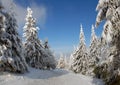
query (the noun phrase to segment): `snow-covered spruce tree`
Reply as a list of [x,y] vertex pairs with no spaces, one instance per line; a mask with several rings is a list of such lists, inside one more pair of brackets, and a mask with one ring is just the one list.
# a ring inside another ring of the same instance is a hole
[[56,61],[54,56],[50,49],[50,48],[48,44],[48,40],[46,39],[43,45],[45,50],[46,54],[48,57],[45,57],[44,63],[46,63],[46,68],[49,69],[51,68],[54,69],[56,68]]
[[29,8],[27,8],[27,11],[28,13],[26,17],[26,23],[24,27],[24,32],[23,36],[25,39],[25,41],[23,45],[24,47],[26,62],[27,62],[29,66],[40,69],[50,69],[50,68],[54,69],[55,67],[55,62],[54,57],[50,51],[48,46],[47,43],[49,42],[45,42],[45,45],[43,46],[37,35],[38,27],[36,27],[36,22],[34,18],[32,17],[32,13],[33,13],[31,9]]
[[18,25],[17,27],[17,22],[15,18],[14,14],[11,9],[10,12],[7,12],[2,5],[0,1],[0,70],[3,71],[8,71],[12,72],[23,73],[27,71],[28,71],[27,65],[24,58],[22,51],[22,44],[21,40],[17,31]]
[[108,45],[102,40],[102,37],[99,41],[99,46],[98,44],[99,49],[98,47],[99,53],[99,61],[96,66],[95,66],[93,71],[95,75],[95,77],[100,78],[104,78],[106,74],[106,72],[108,68],[107,64],[108,65],[109,64],[110,66],[111,62],[110,64],[111,60],[110,57],[111,59],[110,54],[110,49]]
[[88,74],[90,75],[94,75],[93,72],[94,68],[97,64],[99,61],[99,51],[98,53],[99,49],[98,43],[99,45],[98,39],[96,35],[94,30],[94,26],[92,25],[91,33],[92,31],[91,36],[91,42],[89,48],[89,69]]
[[36,22],[34,18],[32,17],[32,13],[33,13],[31,9],[28,7],[27,10],[26,22],[24,28],[23,27],[24,31],[23,36],[25,38],[25,42],[23,43],[25,54],[26,61],[28,64],[30,66],[35,68],[44,69],[44,63],[43,58],[44,56],[43,55],[44,49],[42,45],[40,40],[39,39],[37,35],[38,31],[37,33],[38,30],[38,27],[36,27]]
[[68,57],[67,59],[66,54],[64,57],[63,54],[61,54],[60,58],[59,58],[57,67],[59,68],[63,68],[67,70],[69,69]]
[[105,75],[102,78],[105,82],[107,85],[120,85],[120,80],[119,82],[120,78],[119,70],[120,68],[120,0],[99,0],[99,2],[96,9],[98,10],[98,14],[96,20],[96,26],[98,26],[101,21],[105,20],[106,22],[104,26],[104,28],[102,36],[105,41],[106,39],[106,41],[110,48],[110,54],[108,59],[108,63],[106,63],[106,70],[100,75]]
[[80,38],[80,44],[79,45],[73,54],[73,61],[71,65],[71,69],[76,73],[81,73],[85,75],[87,71],[88,67],[88,54],[85,42],[84,32],[83,31],[82,25],[81,24]]
[[[72,64],[74,59],[73,54],[75,53],[72,53],[69,58],[69,70],[72,70]],[[76,52],[78,49],[79,48],[75,46],[75,45],[73,45],[73,49],[74,47],[73,52]]]
[[63,54],[61,54],[59,59],[58,62],[57,67],[60,68],[65,68],[65,57],[64,59]]
[[65,69],[67,69],[68,71],[69,67],[69,63],[68,58],[65,54],[65,59],[64,57],[65,63]]

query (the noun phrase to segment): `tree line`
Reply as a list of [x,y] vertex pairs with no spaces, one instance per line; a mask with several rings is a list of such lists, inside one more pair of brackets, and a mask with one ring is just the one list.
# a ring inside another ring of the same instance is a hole
[[98,12],[96,19],[96,22],[95,27],[97,28],[102,21],[105,21],[105,23],[103,27],[103,31],[101,37],[99,38],[96,37],[93,26],[92,27],[91,42],[89,48],[86,48],[85,40],[84,35],[84,33],[81,25],[80,37],[80,41],[79,45],[71,55],[70,59],[70,68],[73,72],[78,73],[80,73],[86,75],[90,75],[98,78],[103,79],[106,85],[120,85],[120,48],[120,0],[99,0],[98,4],[96,8],[96,9]]

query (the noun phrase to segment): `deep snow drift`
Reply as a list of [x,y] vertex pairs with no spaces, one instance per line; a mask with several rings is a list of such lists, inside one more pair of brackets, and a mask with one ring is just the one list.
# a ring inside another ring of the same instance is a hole
[[71,72],[64,70],[59,69],[47,71],[46,69],[46,71],[42,70],[37,70],[32,68],[28,69],[30,70],[30,72],[25,74],[20,75],[18,74],[13,74],[7,73],[5,72],[0,74],[0,85],[103,85],[102,81],[100,80],[89,77],[84,76],[79,74],[75,74]]

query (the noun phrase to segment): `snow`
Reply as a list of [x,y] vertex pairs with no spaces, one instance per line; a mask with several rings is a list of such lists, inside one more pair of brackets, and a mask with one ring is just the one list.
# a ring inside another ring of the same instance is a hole
[[15,63],[14,62],[13,58],[8,57],[8,62],[11,64]]
[[85,76],[79,74],[75,74],[69,71],[64,70],[60,69],[50,70],[39,70],[31,68],[29,68],[30,72],[25,74],[13,74],[5,72],[0,74],[0,85],[103,85],[102,81],[100,80]]
[[4,56],[0,56],[0,62],[7,62],[6,58]]

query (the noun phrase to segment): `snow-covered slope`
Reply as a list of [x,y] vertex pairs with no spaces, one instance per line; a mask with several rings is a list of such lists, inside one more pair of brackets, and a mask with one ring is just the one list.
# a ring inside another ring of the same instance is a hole
[[97,79],[95,79],[88,77],[78,74],[75,74],[71,72],[64,70],[59,69],[47,71],[46,69],[46,71],[33,69],[34,68],[30,68],[30,72],[25,74],[19,75],[17,74],[3,73],[0,74],[0,85],[103,85],[102,81]]

